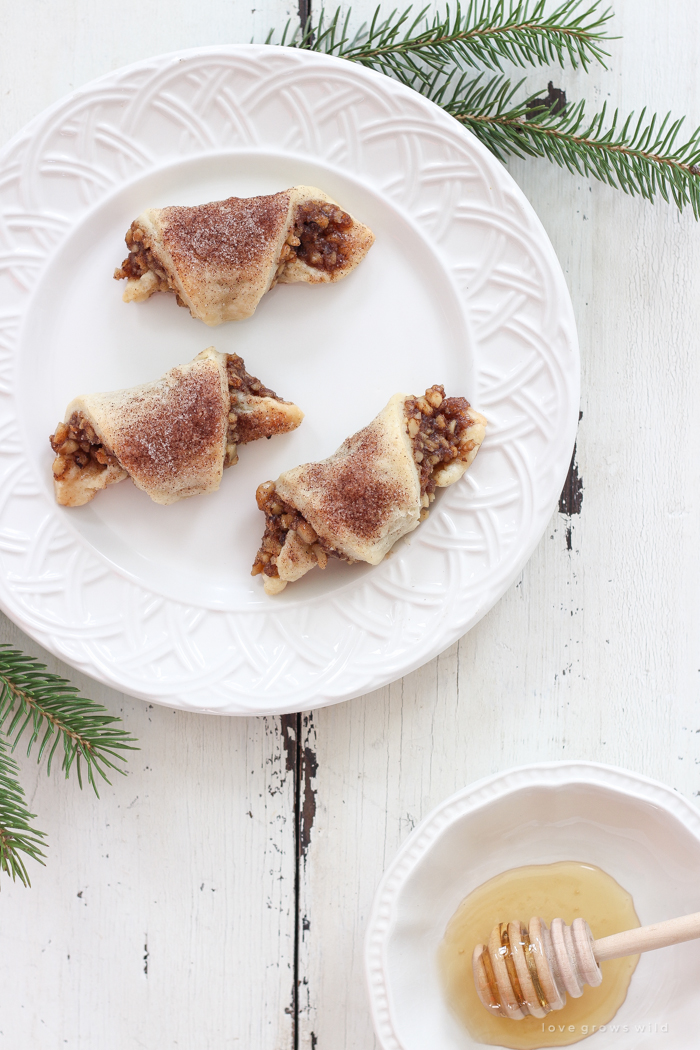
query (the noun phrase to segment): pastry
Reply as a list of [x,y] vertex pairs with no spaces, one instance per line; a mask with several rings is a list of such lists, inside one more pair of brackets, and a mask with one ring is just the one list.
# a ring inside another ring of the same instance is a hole
[[413,530],[427,515],[437,487],[446,487],[460,479],[475,457],[484,437],[486,421],[463,397],[445,397],[443,386],[433,386],[420,398],[397,393],[370,424],[345,441],[334,454],[322,462],[308,463],[287,471],[276,480],[259,485],[256,501],[266,517],[264,536],[252,569],[252,575],[262,574],[266,593],[275,594],[317,565],[324,569],[329,557],[378,565],[398,539]]
[[56,501],[63,506],[80,506],[90,501],[99,490],[129,477],[158,504],[169,504],[185,497],[218,490],[224,468],[237,462],[237,445],[295,429],[304,417],[298,406],[284,401],[247,372],[239,355],[219,353],[211,346],[187,364],[170,369],[158,380],[128,389],[77,397],[68,406],[64,422],[59,424],[50,440],[55,456],[53,471]]
[[272,195],[247,198],[231,198],[194,207],[173,207],[147,209],[133,222],[125,237],[130,254],[113,276],[128,280],[123,296],[125,302],[146,300],[156,291],[174,291],[179,305],[189,308],[191,315],[211,326],[252,316],[262,296],[276,283],[333,282],[347,275],[364,257],[375,239],[371,230],[344,212],[334,200],[314,187],[298,186]]

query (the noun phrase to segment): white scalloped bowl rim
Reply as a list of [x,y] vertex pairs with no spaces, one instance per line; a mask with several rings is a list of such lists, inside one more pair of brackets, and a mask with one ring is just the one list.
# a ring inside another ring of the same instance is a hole
[[[690,801],[660,782],[623,769],[597,763],[563,761],[521,766],[480,780],[445,799],[412,831],[384,874],[375,895],[365,939],[365,972],[374,1027],[381,1050],[469,1050],[478,1046],[447,1006],[440,983],[436,955],[446,924],[461,900],[480,884],[504,870],[525,864],[572,860],[597,864],[616,878],[632,894],[642,925],[700,910],[700,813]],[[584,1045],[634,1050],[644,1045],[689,1050],[697,1045],[695,980],[700,969],[700,941],[641,956],[625,1001],[613,1021],[619,1028],[589,1036]]]

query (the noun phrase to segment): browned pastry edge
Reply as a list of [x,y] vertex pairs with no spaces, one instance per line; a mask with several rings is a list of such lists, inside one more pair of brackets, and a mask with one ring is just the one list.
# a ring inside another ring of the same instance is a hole
[[[237,462],[236,446],[293,429],[286,417],[264,408],[255,413],[235,411],[242,398],[268,398],[280,405],[290,405],[254,376],[246,371],[243,359],[238,354],[226,354],[226,368],[230,400],[228,418],[227,447],[224,466],[230,466]],[[55,458],[51,469],[57,483],[65,479],[76,469],[98,475],[112,466],[130,472],[114,452],[98,437],[92,424],[82,412],[73,412],[68,422],[60,422],[49,439]],[[189,402],[197,411],[190,430],[182,433],[179,443],[179,456],[186,458],[195,438],[206,441],[207,419],[212,414],[202,402],[202,389],[198,386]],[[160,431],[160,421],[155,418],[150,439],[147,431],[135,436],[132,452],[137,456],[139,446],[153,444],[152,437],[157,442]]]

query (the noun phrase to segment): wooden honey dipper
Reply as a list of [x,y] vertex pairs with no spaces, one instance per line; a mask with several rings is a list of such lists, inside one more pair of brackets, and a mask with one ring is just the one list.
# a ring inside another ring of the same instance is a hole
[[568,928],[560,917],[553,920],[549,929],[542,918],[532,918],[527,928],[519,922],[501,923],[494,927],[487,946],[479,943],[474,950],[472,961],[476,990],[483,1005],[493,1014],[518,1020],[530,1015],[541,1018],[565,1005],[567,995],[581,997],[584,983],[595,987],[602,982],[601,961],[633,955],[694,939],[700,938],[700,912],[631,930],[595,940],[584,918],[576,918]]

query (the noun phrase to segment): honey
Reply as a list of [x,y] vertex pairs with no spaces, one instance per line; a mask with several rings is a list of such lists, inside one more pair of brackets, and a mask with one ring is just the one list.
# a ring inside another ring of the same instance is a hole
[[499,923],[514,920],[527,924],[532,916],[540,916],[549,925],[554,917],[561,917],[568,926],[579,915],[587,921],[595,939],[640,926],[632,898],[612,877],[596,866],[579,862],[566,861],[545,865],[532,865],[509,870],[484,883],[465,898],[449,922],[438,952],[439,967],[446,997],[450,1007],[467,1029],[475,1042],[518,1050],[570,1045],[592,1035],[611,1022],[625,999],[639,956],[601,962],[603,981],[598,987],[586,987],[581,998],[568,998],[565,1006],[541,1019],[530,1016],[518,1021],[490,1014],[481,1003],[476,992],[472,971],[472,952],[477,943],[487,943],[493,927]]

